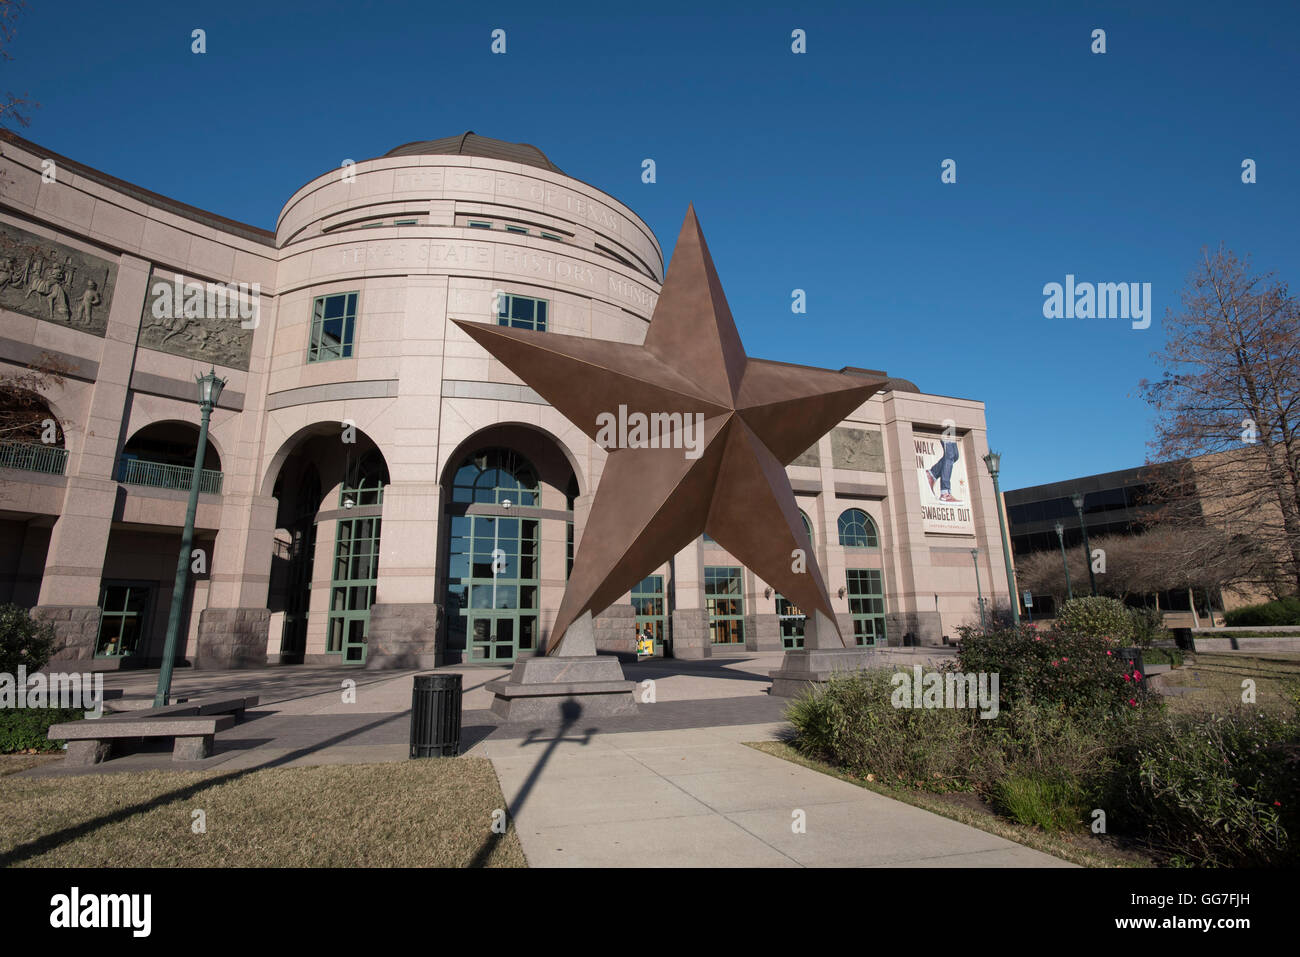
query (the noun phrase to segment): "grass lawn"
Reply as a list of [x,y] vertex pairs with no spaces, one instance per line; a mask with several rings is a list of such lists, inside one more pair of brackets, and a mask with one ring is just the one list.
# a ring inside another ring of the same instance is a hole
[[1166,700],[1172,711],[1218,711],[1242,705],[1242,681],[1247,678],[1255,680],[1257,705],[1264,708],[1288,707],[1290,703],[1285,691],[1290,683],[1300,683],[1300,652],[1218,653],[1201,653],[1188,656],[1184,666],[1159,677],[1161,686],[1193,689],[1187,693],[1166,696]]
[[[266,769],[235,773],[159,771],[29,778],[0,775],[0,866],[157,867],[402,867],[527,866],[512,822],[504,835],[492,835],[492,811],[506,806],[491,763],[483,758],[461,757],[378,764]],[[192,832],[196,810],[206,813],[206,833]],[[8,758],[0,770],[17,770]]]
[[976,795],[967,793],[938,794],[907,789],[895,789],[851,775],[823,762],[807,757],[784,742],[747,742],[749,747],[873,791],[884,796],[934,813],[1085,867],[1156,867],[1155,860],[1144,853],[1119,846],[1111,837],[1045,831],[1008,820],[995,814]]

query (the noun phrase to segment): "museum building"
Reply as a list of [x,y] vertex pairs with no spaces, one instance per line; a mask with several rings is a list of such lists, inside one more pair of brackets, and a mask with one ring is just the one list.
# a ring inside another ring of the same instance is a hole
[[[643,342],[664,276],[664,252],[648,225],[617,199],[565,174],[537,148],[470,134],[397,146],[384,156],[326,171],[289,196],[271,233],[147,191],[7,133],[0,134],[0,374],[12,415],[0,437],[0,602],[28,607],[55,625],[58,661],[94,669],[159,663],[200,433],[196,377],[213,368],[226,383],[209,419],[179,657],[198,668],[300,663],[412,668],[459,662],[505,663],[544,650],[607,453],[453,324],[455,319],[638,344]],[[893,379],[786,469],[846,639],[859,644],[940,644],[978,617],[977,595],[1006,598],[1004,565],[981,401],[924,394],[907,379]],[[800,646],[803,614],[705,535],[677,554],[596,619],[599,647],[631,653],[638,631],[654,637],[658,653],[689,659]]]

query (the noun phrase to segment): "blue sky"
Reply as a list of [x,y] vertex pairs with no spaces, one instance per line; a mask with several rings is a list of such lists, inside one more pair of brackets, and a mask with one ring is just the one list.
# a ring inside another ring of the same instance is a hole
[[[911,379],[927,392],[984,400],[992,445],[1003,452],[1003,489],[1137,465],[1146,459],[1151,417],[1137,390],[1163,340],[1161,324],[1204,245],[1223,243],[1297,283],[1300,198],[1299,3],[1098,4],[819,4],[612,3],[58,3],[30,0],[0,86],[41,102],[23,136],[116,176],[217,213],[269,228],[292,191],[343,160],[374,157],[401,143],[465,131],[537,145],[563,170],[610,193],[644,216],[669,252],[688,202],[694,202],[747,349],[755,356],[833,367],[860,365]],[[1146,331],[1116,319],[1044,319],[1042,288],[1069,273],[1086,282],[1151,282],[1154,319]],[[490,54],[490,32],[507,30],[507,54]],[[207,31],[207,54],[190,53],[190,31]],[[808,314],[790,313],[794,288],[807,290]],[[1092,29],[1106,29],[1107,53],[1090,53]],[[1241,184],[1241,161],[1257,161],[1258,183]],[[941,161],[957,161],[957,184],[940,183]],[[807,54],[789,49],[794,28],[807,31]],[[641,183],[644,158],[656,160],[657,183]]]

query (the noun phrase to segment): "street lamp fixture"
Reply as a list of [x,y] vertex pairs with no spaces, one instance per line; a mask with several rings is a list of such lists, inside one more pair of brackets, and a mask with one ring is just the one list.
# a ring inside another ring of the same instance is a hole
[[1055,531],[1057,535],[1062,557],[1066,586],[1067,584],[1067,599],[1071,601],[1073,597],[1069,573],[1068,564],[1064,544],[1064,525],[1059,521],[1055,523]]
[[1085,564],[1088,570],[1092,596],[1097,597],[1096,581],[1091,559],[1091,553],[1083,509],[1085,498],[1084,494],[1077,492],[1070,497],[1075,509],[1080,523]]
[[985,613],[979,574],[978,558],[979,554],[978,548],[972,548],[970,552],[974,565],[977,588],[977,601],[979,609],[981,631],[986,631],[986,626]]
[[154,703],[156,707],[165,707],[169,702],[170,689],[190,562],[194,528],[203,465],[206,456],[207,440],[211,412],[218,402],[226,381],[216,375],[214,367],[210,367],[209,373],[195,377],[201,416],[200,429],[192,472],[184,527],[178,557],[162,659]]
[[995,494],[995,506],[998,516],[1010,598],[1009,603],[1015,628],[1019,630],[1020,625],[1019,598],[1012,568],[1010,548],[1003,509],[999,483],[1000,461],[1000,454],[990,450],[983,458],[994,484]]

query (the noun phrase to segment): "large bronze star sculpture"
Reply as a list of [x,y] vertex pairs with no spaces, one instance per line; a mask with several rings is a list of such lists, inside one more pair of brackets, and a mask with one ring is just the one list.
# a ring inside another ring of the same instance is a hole
[[[825,620],[809,647],[844,647],[826,589],[784,468],[882,386],[884,381],[747,357],[692,207],[687,212],[643,346],[454,320],[460,327],[592,439],[608,439],[610,418],[661,415],[657,421],[671,423],[652,444],[610,449],[546,653],[559,655],[567,629],[585,613],[598,614],[704,532],[805,612],[810,623]],[[703,418],[703,436],[687,430],[698,421]]]

